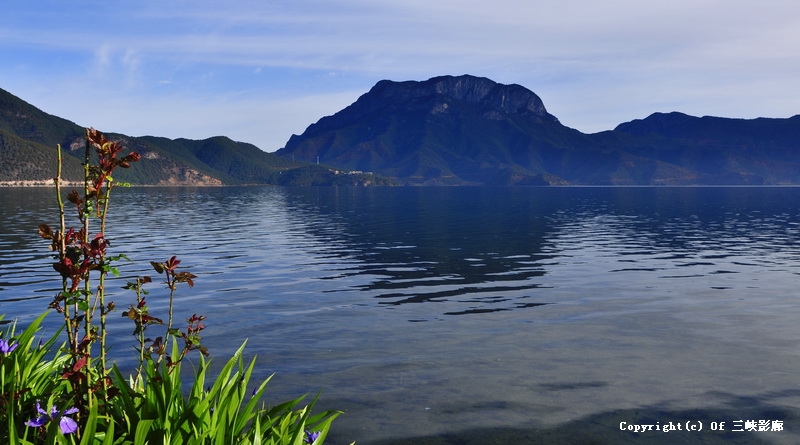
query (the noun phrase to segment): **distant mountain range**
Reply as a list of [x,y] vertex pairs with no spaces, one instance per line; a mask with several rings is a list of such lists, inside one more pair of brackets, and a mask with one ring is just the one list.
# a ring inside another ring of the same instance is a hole
[[[137,184],[176,184],[197,185],[240,184],[337,185],[800,185],[800,115],[785,119],[737,119],[689,116],[681,113],[657,113],[641,120],[624,123],[608,131],[588,135],[563,125],[545,107],[538,95],[519,85],[502,85],[485,78],[466,75],[437,77],[421,82],[381,81],[350,106],[309,126],[302,135],[293,135],[277,153],[266,153],[252,145],[217,137],[200,141],[106,134],[143,155],[142,162],[119,179]],[[51,178],[55,144],[81,152],[83,129],[72,122],[47,114],[0,89],[0,182]],[[76,157],[64,166],[69,175],[80,176],[80,162]]]
[[[117,180],[139,185],[189,185],[194,186],[260,184],[291,185],[372,185],[393,184],[393,182],[373,174],[354,173],[305,162],[296,162],[261,150],[254,145],[235,141],[222,136],[202,140],[176,139],[149,136],[134,137],[103,131],[108,139],[122,142],[128,151],[137,151],[143,158],[130,169],[118,169],[113,177]],[[84,128],[60,117],[49,115],[6,91],[0,89],[0,185],[51,184],[56,171],[56,146],[60,144],[64,152],[63,179],[74,181],[81,180],[83,173],[81,165],[85,151]]]
[[699,118],[678,113],[654,114],[645,119],[622,124],[613,130],[594,134],[585,134],[561,124],[557,118],[547,112],[540,98],[523,86],[498,84],[488,79],[470,76],[442,76],[419,82],[399,82],[381,81],[349,107],[312,125],[301,135],[292,137],[278,155],[310,160],[319,156],[320,162],[347,168],[372,171],[396,178],[406,184],[482,184],[486,185],[571,184],[613,185],[722,184],[800,184],[800,118],[743,120],[708,117]]

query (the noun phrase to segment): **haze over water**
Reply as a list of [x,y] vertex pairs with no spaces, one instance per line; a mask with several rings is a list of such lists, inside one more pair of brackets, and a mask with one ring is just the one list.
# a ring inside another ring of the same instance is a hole
[[[186,269],[199,276],[193,289],[179,288],[177,304],[180,319],[195,313],[208,315],[204,339],[219,365],[247,338],[247,353],[259,355],[259,379],[277,372],[268,395],[273,403],[322,388],[321,407],[346,410],[334,424],[332,442],[368,444],[426,436],[427,443],[487,443],[487,436],[508,444],[539,440],[555,443],[585,436],[610,443],[796,443],[798,439],[800,336],[797,291],[800,250],[800,188],[266,188],[142,188],[116,191],[108,236],[115,253],[126,253],[134,263],[119,265],[124,278],[153,273],[147,262],[177,255]],[[1,189],[0,200],[0,313],[26,321],[45,309],[61,283],[49,264],[47,243],[35,234],[39,223],[57,224],[53,189]],[[685,422],[702,421],[707,427],[702,433],[632,433],[619,430],[619,424]],[[735,420],[783,420],[783,432],[733,432]],[[112,328],[121,337],[115,352],[123,366],[132,347],[131,326],[119,317]],[[153,283],[148,301],[155,312],[166,309],[166,291]],[[113,298],[120,309],[133,302],[133,296],[115,288]],[[726,422],[726,431],[710,431],[711,422]]]

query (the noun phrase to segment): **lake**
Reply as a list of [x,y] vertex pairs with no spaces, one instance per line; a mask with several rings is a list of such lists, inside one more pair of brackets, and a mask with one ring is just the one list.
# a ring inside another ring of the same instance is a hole
[[[177,255],[186,270],[198,275],[194,288],[178,288],[176,316],[207,315],[204,341],[219,366],[247,338],[247,356],[258,355],[258,379],[277,373],[267,394],[272,403],[322,390],[319,407],[346,411],[335,423],[329,444],[384,444],[591,443],[800,443],[800,299],[800,188],[783,187],[356,188],[225,187],[115,189],[108,232],[114,253],[126,253],[133,262],[119,264],[123,277],[109,287],[118,309],[133,302],[133,294],[120,289],[126,278],[153,273],[148,263]],[[54,189],[0,188],[0,312],[25,323],[46,308],[60,285],[44,241],[36,234],[39,222],[58,226]],[[133,346],[132,328],[121,316],[114,317],[115,355],[125,367]],[[167,291],[153,282],[148,304],[165,316]],[[634,431],[637,425],[658,425],[658,431]],[[55,315],[49,318],[51,329],[59,324]],[[665,432],[672,425],[683,430]]]

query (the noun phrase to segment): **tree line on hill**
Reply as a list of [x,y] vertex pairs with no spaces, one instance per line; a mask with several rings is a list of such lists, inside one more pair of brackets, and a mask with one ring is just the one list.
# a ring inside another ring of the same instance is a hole
[[[783,119],[735,119],[715,117],[696,117],[676,112],[653,114],[646,118],[624,123],[611,130],[588,135],[563,125],[547,111],[539,96],[522,86],[500,84],[485,78],[466,75],[437,77],[421,82],[381,81],[351,105],[310,125],[301,135],[293,135],[277,153],[266,153],[255,146],[222,136],[201,140],[134,137],[111,133],[106,134],[143,156],[141,165],[115,179],[138,185],[230,185],[253,184],[294,185],[747,185],[800,185],[800,116]],[[83,128],[67,120],[47,113],[0,89],[0,182],[43,180],[53,177],[57,143],[70,155],[64,163],[65,179],[82,177],[79,157],[83,156]]]

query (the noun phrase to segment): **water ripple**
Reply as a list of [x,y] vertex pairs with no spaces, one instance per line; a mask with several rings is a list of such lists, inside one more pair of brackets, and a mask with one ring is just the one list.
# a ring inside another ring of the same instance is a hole
[[[177,255],[186,269],[198,275],[194,289],[178,288],[176,316],[181,320],[195,312],[209,315],[205,339],[213,354],[225,355],[249,337],[248,352],[264,358],[263,377],[277,371],[277,399],[325,388],[325,395],[349,411],[340,424],[363,435],[364,425],[372,425],[383,434],[407,435],[408,426],[463,425],[467,428],[510,416],[521,422],[558,422],[614,407],[669,403],[691,405],[711,392],[781,394],[796,384],[799,305],[795,304],[800,255],[800,189],[625,188],[412,188],[380,189],[250,188],[170,189],[148,188],[119,191],[107,234],[115,251],[127,253],[132,261],[118,264],[123,277],[107,289],[119,308],[131,303],[132,295],[116,284],[140,274],[154,275],[148,302],[152,311],[164,313],[168,295],[148,262]],[[54,203],[47,190],[0,190],[0,312],[22,320],[36,316],[46,305],[60,286],[44,241],[35,234],[38,223],[53,221]],[[130,351],[132,327],[121,317],[113,317],[109,328],[124,335],[116,351]],[[369,437],[349,437],[342,443],[369,441]],[[450,409],[456,405],[479,408],[478,412]]]

